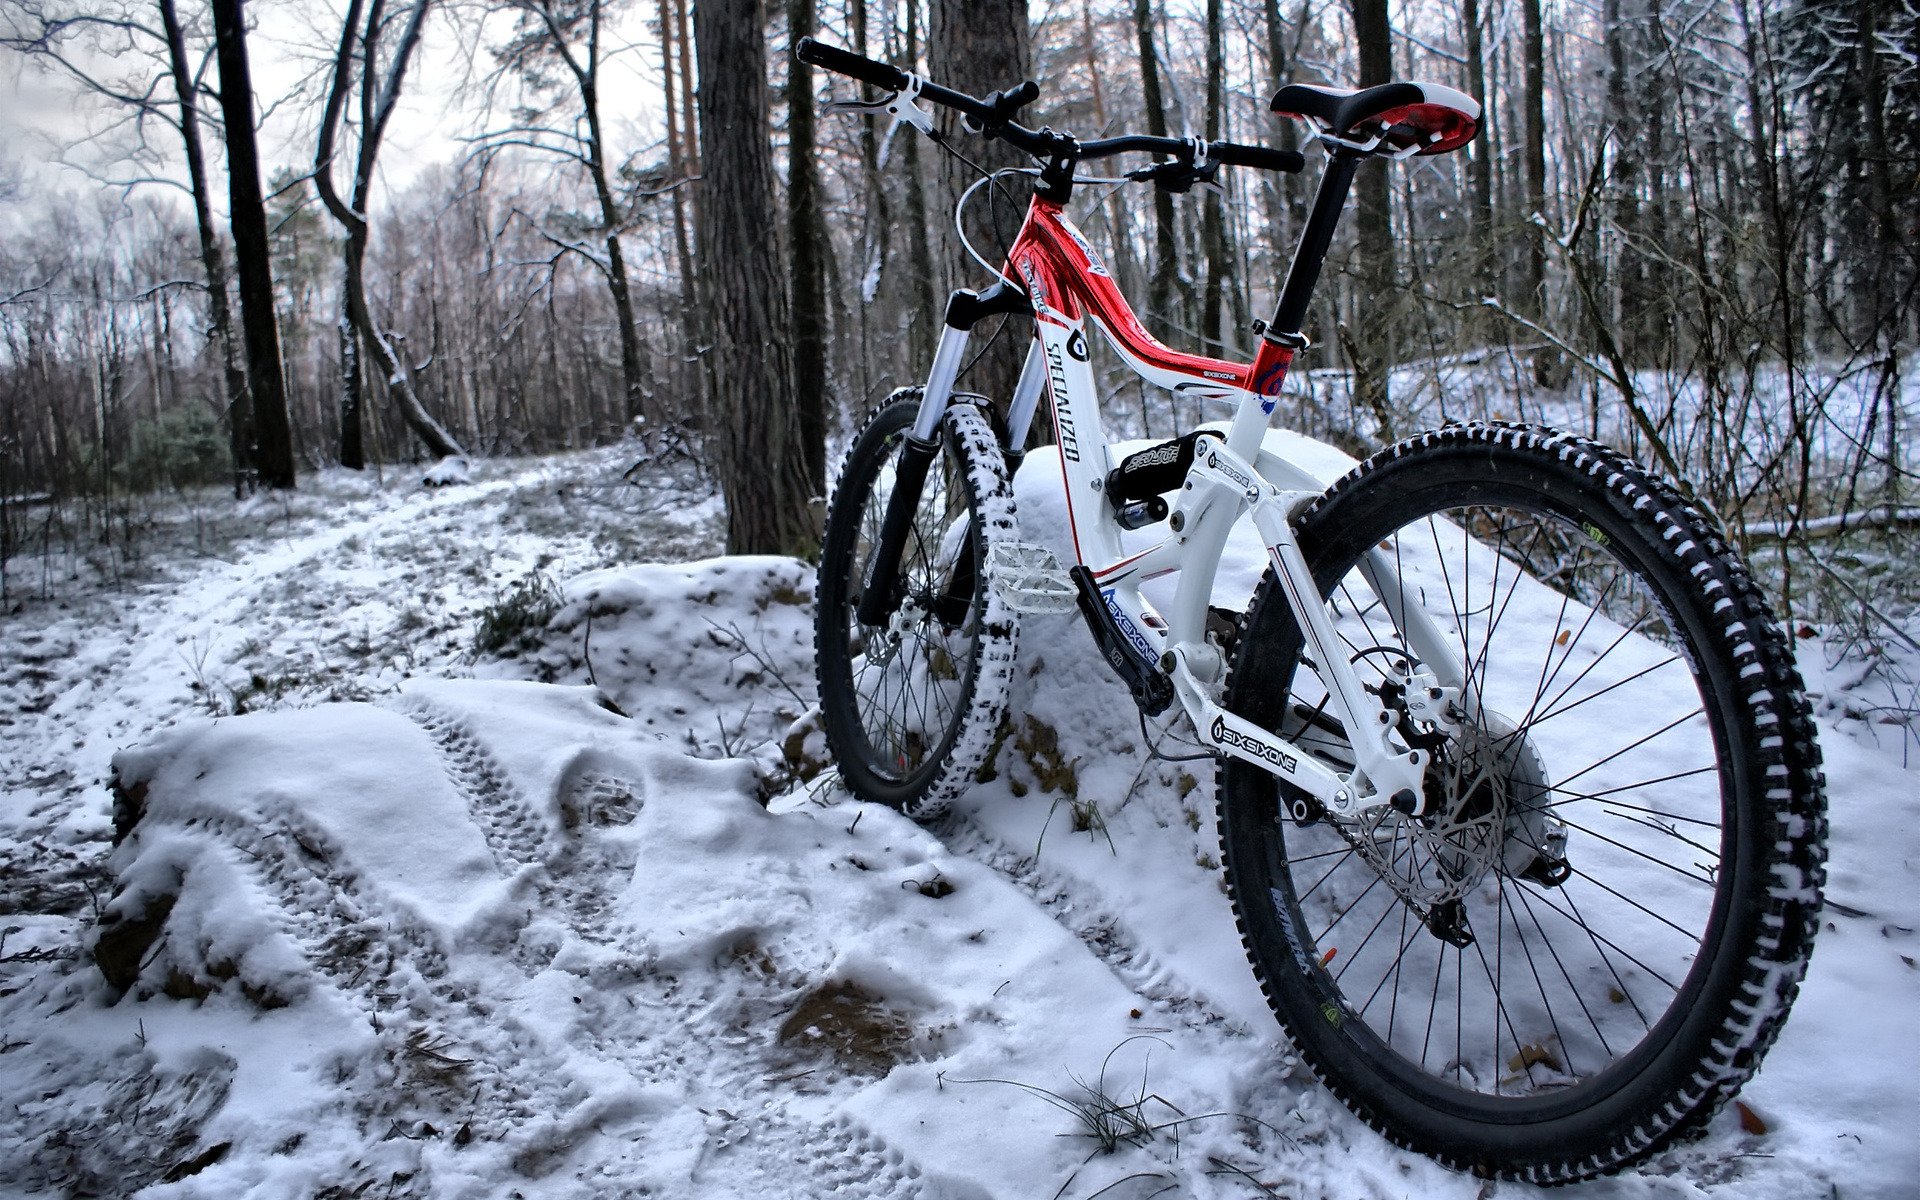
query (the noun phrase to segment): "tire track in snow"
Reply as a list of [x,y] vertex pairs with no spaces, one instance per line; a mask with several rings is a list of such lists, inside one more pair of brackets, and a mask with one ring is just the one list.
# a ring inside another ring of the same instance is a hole
[[[450,707],[415,695],[397,706],[432,738],[448,778],[459,789],[491,850],[503,867],[538,864],[529,878],[539,913],[561,919],[573,937],[615,960],[614,978],[584,977],[574,1049],[614,1066],[642,1088],[685,1092],[699,1100],[707,1116],[707,1143],[696,1171],[736,1194],[779,1194],[805,1178],[809,1194],[883,1200],[924,1194],[921,1169],[870,1129],[840,1114],[802,1119],[789,1112],[774,1069],[776,1016],[802,990],[805,975],[778,969],[690,979],[659,972],[635,957],[621,959],[620,948],[640,942],[642,929],[604,918],[616,899],[609,884],[633,865],[599,846],[592,813],[611,813],[630,821],[645,801],[640,785],[591,768],[563,772],[556,801],[571,830],[556,836],[470,726]],[[517,1156],[525,1164],[563,1156],[579,1132],[560,1122],[534,1134]],[[516,944],[507,955],[529,979],[550,967],[554,960],[537,949]]]
[[524,798],[492,753],[480,742],[467,722],[449,706],[416,695],[403,698],[395,707],[425,732],[436,748],[447,777],[461,793],[498,866],[506,873],[543,859],[549,850],[550,832],[544,819]]
[[443,1096],[446,1119],[464,1119],[474,1140],[511,1140],[527,1124],[569,1107],[566,1064],[522,1027],[488,1010],[479,990],[451,965],[435,934],[377,896],[321,831],[285,818],[263,827],[229,818],[205,818],[189,823],[223,843],[230,860],[271,898],[278,923],[312,969],[365,1014],[384,1044],[397,1076],[391,1087],[373,1090],[377,1113],[390,1119],[421,1110],[422,1090],[443,1077],[459,1076],[459,1086]]
[[1041,866],[1037,860],[1006,845],[969,817],[955,813],[936,829],[948,849],[996,872],[1029,897],[1057,923],[1073,934],[1127,986],[1191,1031],[1216,1039],[1255,1041],[1258,1036],[1241,1022],[1212,1006],[1200,990],[1182,980],[1152,954],[1128,928],[1123,916],[1110,909],[1084,906],[1075,896],[1085,889]]

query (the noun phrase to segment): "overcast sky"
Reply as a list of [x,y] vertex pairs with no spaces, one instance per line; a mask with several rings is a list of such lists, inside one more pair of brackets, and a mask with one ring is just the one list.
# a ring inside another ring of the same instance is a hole
[[[152,171],[132,168],[125,159],[134,139],[117,107],[90,95],[63,76],[10,51],[0,50],[0,170],[17,185],[0,203],[0,217],[15,225],[56,205],[94,197],[104,190],[86,171],[116,180]],[[338,9],[322,0],[277,0],[250,5],[249,15],[258,25],[248,41],[258,112],[264,114],[261,142],[263,182],[281,168],[309,171],[320,100],[315,72],[329,62],[338,32]],[[389,196],[422,169],[457,158],[464,152],[459,136],[479,131],[485,118],[477,92],[461,93],[468,71],[459,43],[475,38],[472,29],[455,30],[454,17],[444,7],[433,14],[382,152],[382,185]],[[656,42],[641,20],[606,41],[625,47],[606,63],[603,93],[614,151],[621,157],[660,137],[654,97],[659,89]],[[88,69],[108,77],[155,69],[137,56],[87,56]],[[175,133],[156,127],[149,143],[164,155],[161,171],[185,181]],[[497,19],[481,40],[484,47],[501,41],[507,25]],[[175,195],[185,209],[185,192],[147,186],[134,194]],[[0,0],[0,25],[18,20],[6,0]],[[483,49],[475,66],[482,73],[492,66],[491,57]],[[225,207],[223,178],[215,186],[215,204]],[[217,72],[208,69],[207,83],[217,85]],[[159,94],[171,97],[170,83]]]

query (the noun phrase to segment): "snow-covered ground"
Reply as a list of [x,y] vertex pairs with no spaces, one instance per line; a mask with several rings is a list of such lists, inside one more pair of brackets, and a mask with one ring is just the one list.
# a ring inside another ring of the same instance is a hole
[[[986,781],[931,830],[851,800],[809,761],[818,743],[784,731],[811,703],[810,571],[786,559],[693,560],[712,550],[714,506],[577,487],[625,464],[591,455],[523,464],[477,463],[471,479],[434,492],[328,476],[312,503],[215,560],[175,562],[148,590],[8,616],[0,670],[0,1194],[313,1197],[384,1196],[1481,1197],[1534,1191],[1458,1176],[1387,1145],[1296,1070],[1247,968],[1219,882],[1208,765],[1149,762],[1129,703],[1069,617],[1026,617],[1010,736]],[[1638,1172],[1567,1191],[1593,1197],[1907,1197],[1920,1177],[1913,1113],[1920,1110],[1920,842],[1915,772],[1843,732],[1823,726],[1834,819],[1828,914],[1801,999],[1764,1069],[1743,1095],[1755,1133],[1733,1112]],[[495,657],[470,654],[476,618],[506,597],[541,600],[537,571],[563,582],[547,627]],[[1093,1088],[1134,1107],[1151,1129],[1104,1154],[1071,1108]],[[1047,520],[1045,456],[1034,456],[1018,492],[1030,528]],[[1258,548],[1236,549],[1219,599],[1243,598],[1258,571]],[[88,955],[101,913],[112,984]],[[174,897],[161,922],[147,897]]]

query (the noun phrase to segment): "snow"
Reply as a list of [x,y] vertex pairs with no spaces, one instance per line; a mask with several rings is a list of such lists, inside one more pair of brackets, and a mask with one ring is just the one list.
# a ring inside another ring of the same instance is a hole
[[[1056,1196],[1524,1197],[1534,1188],[1468,1179],[1387,1145],[1295,1067],[1247,967],[1219,881],[1210,764],[1147,761],[1133,707],[1070,616],[1025,616],[1006,739],[992,770],[931,830],[865,804],[787,759],[819,756],[818,730],[784,737],[811,704],[811,570],[789,559],[710,559],[712,503],[620,512],[555,486],[621,464],[580,456],[560,463],[474,463],[474,481],[427,493],[409,481],[320,480],[312,511],[259,513],[263,528],[132,596],[11,615],[0,654],[0,900],[0,1195],[117,1193],[151,1198],[367,1194],[433,1197]],[[1741,1096],[1768,1129],[1747,1134],[1734,1112],[1638,1171],[1563,1193],[1605,1198],[1909,1196],[1920,1164],[1910,1115],[1920,1107],[1920,836],[1913,828],[1915,776],[1896,755],[1822,725],[1833,813],[1827,913],[1808,979],[1767,1065]],[[473,616],[533,570],[561,581],[559,610],[524,650],[474,662],[465,649]],[[123,925],[165,893],[175,906],[121,994],[88,961],[97,905]],[[1088,1083],[1135,1108],[1156,1131],[1106,1155],[1056,1101],[1081,1099]],[[1033,455],[1015,486],[1023,541],[1058,538],[1049,456]],[[1257,538],[1233,541],[1215,602],[1242,606],[1262,567]],[[1327,478],[1351,461],[1304,439],[1282,439]],[[694,560],[636,565],[635,523],[656,554]]]
[[422,483],[430,487],[441,487],[470,482],[472,473],[471,463],[466,457],[459,455],[449,455],[439,460],[422,475]]

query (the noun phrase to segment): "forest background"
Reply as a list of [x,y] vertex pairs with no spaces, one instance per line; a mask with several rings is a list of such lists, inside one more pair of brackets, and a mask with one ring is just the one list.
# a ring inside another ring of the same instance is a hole
[[[1299,146],[1302,131],[1267,110],[1277,83],[1428,79],[1459,87],[1486,105],[1482,134],[1465,152],[1365,170],[1307,330],[1318,345],[1291,386],[1290,424],[1359,453],[1449,418],[1543,419],[1601,437],[1695,485],[1790,615],[1865,653],[1911,658],[1919,586],[1912,363],[1920,322],[1920,5],[1914,0],[1191,0],[904,0],[288,0],[242,12],[238,0],[7,0],[0,23],[13,95],[0,160],[0,602],[45,600],[78,571],[112,579],[138,569],[157,498],[294,487],[302,472],[628,443],[636,464],[692,461],[727,498],[729,550],[807,553],[816,536],[829,450],[890,388],[922,378],[947,288],[980,283],[947,218],[974,169],[925,141],[822,111],[855,85],[793,63],[791,45],[809,33],[980,94],[1030,76],[1043,86],[1022,119],[1091,136],[1137,130]],[[1223,194],[1083,187],[1076,216],[1150,326],[1172,344],[1234,357],[1270,306],[1312,193],[1312,170],[1300,177],[1228,170]],[[1206,414],[1154,399],[1109,361],[1107,418],[1129,434],[1167,436]],[[1005,395],[1019,331],[1003,334],[961,386]],[[988,189],[977,237],[1003,247],[1018,217],[1013,187]],[[1000,166],[1006,153],[948,127],[961,154]]]

